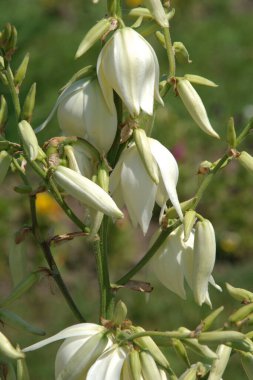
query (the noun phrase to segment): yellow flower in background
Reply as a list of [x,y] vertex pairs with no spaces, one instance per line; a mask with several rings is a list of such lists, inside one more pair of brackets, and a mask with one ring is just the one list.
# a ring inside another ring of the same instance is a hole
[[143,0],[125,0],[126,5],[129,7],[136,7],[142,4],[143,2]]
[[61,209],[57,203],[48,193],[44,192],[42,193],[38,193],[36,197],[36,208],[38,215],[48,217],[54,220],[58,219]]

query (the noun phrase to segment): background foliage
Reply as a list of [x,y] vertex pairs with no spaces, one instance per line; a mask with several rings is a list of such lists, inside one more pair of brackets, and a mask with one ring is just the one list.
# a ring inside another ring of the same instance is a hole
[[[214,127],[223,138],[221,142],[215,142],[205,134],[200,133],[178,99],[170,93],[165,107],[157,109],[157,126],[153,134],[172,150],[180,165],[179,196],[182,201],[192,196],[201,178],[197,173],[200,162],[205,160],[214,161],[219,157],[225,146],[224,142],[227,119],[234,114],[238,130],[253,113],[252,79],[253,75],[252,17],[253,5],[251,0],[187,0],[177,0],[171,2],[176,9],[176,17],[171,21],[172,39],[185,43],[193,62],[187,66],[178,66],[178,74],[193,73],[205,76],[219,84],[218,89],[198,88]],[[37,103],[32,126],[37,126],[44,120],[58,96],[58,91],[75,71],[88,64],[95,63],[99,48],[99,44],[78,61],[73,59],[77,46],[87,30],[104,15],[106,6],[103,0],[97,5],[92,5],[90,1],[72,0],[1,0],[0,5],[0,25],[10,22],[16,26],[19,33],[18,49],[14,63],[17,67],[26,52],[30,53],[29,74],[23,87],[26,93],[33,82],[37,82]],[[215,279],[222,285],[226,280],[236,286],[245,287],[252,291],[252,257],[253,245],[252,222],[252,192],[253,178],[234,162],[213,182],[198,211],[212,221],[215,228],[218,245],[217,253],[219,260],[216,266]],[[188,301],[183,301],[159,285],[148,268],[141,279],[151,281],[155,288],[149,299],[142,294],[134,294],[122,289],[120,296],[128,302],[129,318],[147,328],[171,329],[182,324],[193,329],[208,311],[207,307],[199,308],[192,301],[190,294]],[[39,251],[29,239],[17,247],[13,242],[14,232],[29,220],[27,200],[13,191],[15,176],[10,174],[8,180],[2,185],[0,195],[0,297],[7,295],[11,286],[8,264],[9,252],[28,258],[28,269],[34,270],[46,266]],[[55,255],[63,275],[80,307],[89,320],[94,320],[97,313],[97,289],[94,260],[83,237],[55,248]],[[44,276],[43,280],[34,288],[33,292],[14,305],[13,310],[44,329],[50,334],[76,322],[68,309],[50,277]],[[126,221],[111,227],[111,240],[112,271],[118,278],[137,257],[141,257],[148,243],[132,230]],[[69,231],[73,228],[58,209],[47,198],[42,197],[39,203],[40,222],[45,226],[45,234],[52,235]],[[42,380],[54,378],[52,370],[57,344],[33,353],[28,356],[32,379]],[[34,342],[36,338],[2,326],[7,334],[22,345]],[[40,135],[41,142],[59,133],[56,117]],[[237,362],[232,362],[223,379],[240,378],[242,374]],[[222,295],[212,292],[214,308],[227,301],[225,289]],[[156,46],[161,64],[161,73],[166,71],[165,53],[160,46]],[[13,117],[13,128],[8,129],[8,136],[13,140],[17,139]],[[246,149],[253,154],[253,142],[249,137]],[[227,306],[229,311],[233,311],[233,304]],[[153,45],[157,42],[153,38],[149,40]],[[126,5],[123,10],[127,14],[128,10]],[[120,238],[116,237],[116,231],[120,233]]]

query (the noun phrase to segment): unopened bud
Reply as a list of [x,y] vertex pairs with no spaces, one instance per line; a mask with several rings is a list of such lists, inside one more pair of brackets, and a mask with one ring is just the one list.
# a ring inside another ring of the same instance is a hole
[[32,192],[32,187],[28,185],[19,185],[14,187],[14,191],[20,194],[28,194]]
[[78,58],[88,51],[92,46],[108,32],[112,29],[112,25],[109,19],[102,19],[93,26],[87,33],[81,42],[76,53],[75,58]]
[[232,117],[230,117],[227,124],[227,141],[230,147],[232,148],[236,148],[237,139],[236,134],[234,123],[234,118]]
[[0,185],[3,182],[7,173],[11,163],[11,158],[7,152],[5,151],[1,151],[0,154]]
[[29,61],[29,53],[27,53],[23,59],[14,76],[14,82],[15,86],[20,87],[26,75],[28,65]]
[[114,324],[119,326],[120,325],[123,323],[126,318],[127,314],[127,309],[126,305],[122,301],[118,301],[115,307],[113,316],[112,320]]
[[17,359],[24,358],[24,354],[21,352],[15,349],[10,342],[5,336],[4,334],[0,332],[0,353],[4,355],[6,357],[12,359]]
[[150,11],[153,17],[156,21],[161,27],[165,28],[169,26],[169,23],[165,12],[161,2],[160,0],[144,0],[144,2],[147,7]]
[[216,352],[218,356],[218,358],[214,360],[209,375],[208,380],[220,380],[225,370],[231,354],[232,348],[222,344],[218,346],[218,348]]
[[226,282],[226,286],[228,293],[229,291],[230,296],[237,300],[238,300],[245,303],[253,302],[253,293],[245,289],[240,288],[236,288],[231,285],[227,283]]
[[197,222],[195,229],[194,249],[193,268],[193,283],[192,288],[195,299],[198,304],[201,305],[206,301],[206,295],[208,291],[208,285],[209,281],[215,262],[216,250],[216,246],[215,235],[213,227],[210,221],[206,219],[202,221]]
[[224,310],[224,306],[222,306],[218,308],[211,313],[203,320],[201,324],[202,326],[202,331],[204,332],[208,330],[212,325],[221,312]]
[[172,343],[173,347],[178,355],[185,363],[188,367],[190,364],[190,363],[186,349],[184,345],[181,341],[181,340],[173,338],[171,341],[172,341]]
[[87,206],[102,212],[111,217],[116,218],[122,218],[123,214],[109,195],[99,186],[87,178],[72,170],[68,168],[62,166],[58,166],[54,172],[53,176],[58,184],[69,194]]
[[1,47],[5,50],[9,43],[9,41],[11,37],[12,31],[12,27],[10,23],[7,23],[4,28],[1,34],[1,38],[0,41]]
[[241,360],[241,363],[244,370],[249,380],[252,380],[253,378],[252,376],[253,372],[253,355],[252,353],[244,352],[240,351],[242,352],[239,352]]
[[252,172],[253,170],[253,157],[248,153],[246,151],[242,151],[239,156],[238,159],[239,162],[247,169]]
[[212,87],[218,87],[218,85],[206,78],[198,75],[192,74],[186,74],[185,73],[184,78],[190,82],[195,84],[207,86]]
[[8,108],[7,103],[4,96],[2,95],[1,94],[0,105],[0,132],[2,132],[4,127],[5,127],[7,121],[8,115]]
[[[29,372],[27,367],[25,359],[18,359],[17,362],[17,380],[30,380]],[[17,349],[19,349],[18,347]]]
[[154,379],[159,379],[161,378],[160,375],[157,365],[152,354],[148,351],[141,351],[140,353],[140,357],[142,370],[142,374],[144,379],[149,379],[147,378]]
[[25,120],[22,120],[18,125],[20,135],[24,148],[25,151],[31,161],[35,161],[38,156],[39,152],[39,146],[37,138],[33,129],[29,123]]
[[[180,206],[183,212],[189,210],[194,204],[196,200],[196,198],[192,198],[190,199],[185,201],[181,203],[180,202]],[[166,212],[166,218],[169,219],[173,219],[178,217],[178,215],[174,207],[170,207]]]
[[147,136],[145,131],[144,130],[140,128],[136,128],[135,130],[134,128],[134,138],[135,142],[138,152],[148,174],[154,183],[158,184],[159,182],[159,177],[157,165],[151,152],[150,144]]
[[212,127],[208,118],[206,110],[201,99],[196,91],[189,81],[190,80],[184,79],[177,79],[177,90],[186,108],[198,126],[205,132],[211,136],[216,137],[214,138],[219,138],[219,136]]
[[22,111],[22,119],[24,120],[28,120],[26,121],[31,122],[34,108],[35,104],[36,90],[36,83],[33,83],[25,99]]
[[173,43],[173,47],[175,54],[176,60],[181,64],[190,63],[192,62],[189,57],[189,54],[185,46],[182,42],[175,42]]
[[196,211],[194,210],[190,210],[186,212],[185,215],[183,223],[184,227],[184,240],[185,242],[188,241],[189,238],[193,228],[194,224],[196,220]]
[[245,318],[250,314],[253,312],[253,303],[250,303],[250,304],[243,306],[237,310],[237,311],[230,315],[229,320],[230,322],[235,323]]
[[179,380],[197,380],[198,378],[197,374],[198,370],[198,368],[196,364],[195,364],[188,369],[180,376]]
[[237,331],[219,331],[205,332],[201,333],[198,337],[198,340],[200,344],[221,344],[229,342],[239,342],[245,339],[245,335]]
[[137,350],[133,349],[130,353],[129,356],[131,372],[132,372],[133,380],[139,380],[141,377],[141,365],[139,353]]
[[108,164],[107,166],[105,162],[103,162],[99,164],[97,175],[97,182],[100,187],[108,193],[109,191],[109,177]]

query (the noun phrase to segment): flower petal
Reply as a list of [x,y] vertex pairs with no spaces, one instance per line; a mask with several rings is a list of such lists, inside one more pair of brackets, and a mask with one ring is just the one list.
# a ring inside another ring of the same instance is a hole
[[86,380],[119,380],[122,367],[124,361],[127,356],[127,351],[122,348],[117,346],[113,346],[113,347],[102,354],[96,361],[89,370],[87,375]]
[[106,331],[104,327],[96,324],[88,323],[81,323],[69,327],[54,335],[50,337],[23,349],[22,351],[26,352],[35,350],[40,348],[48,344],[52,343],[56,341],[73,337],[87,337],[94,334],[104,331]]
[[151,151],[159,167],[164,186],[166,190],[167,195],[166,193],[165,198],[168,194],[168,197],[176,210],[181,220],[183,219],[183,216],[176,190],[176,187],[178,179],[178,166],[174,156],[170,153],[168,149],[163,146],[160,142],[154,139],[150,138],[150,143]]

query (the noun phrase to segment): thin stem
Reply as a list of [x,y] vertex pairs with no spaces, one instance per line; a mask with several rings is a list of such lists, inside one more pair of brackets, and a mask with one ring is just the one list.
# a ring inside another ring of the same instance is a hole
[[74,301],[71,296],[61,276],[60,272],[54,259],[48,242],[43,240],[41,237],[37,219],[36,206],[36,195],[30,195],[30,206],[32,221],[32,232],[37,242],[40,246],[43,252],[45,258],[49,266],[52,275],[59,288],[65,299],[69,307],[72,311],[75,316],[76,316],[77,320],[81,322],[85,322],[85,320]]
[[165,42],[167,54],[168,59],[169,63],[169,76],[174,78],[176,70],[175,57],[172,44],[169,27],[165,27],[164,29],[163,27],[164,38],[165,36]]
[[155,337],[167,337],[171,339],[171,338],[182,339],[191,338],[192,331],[188,332],[170,331],[161,332],[157,331],[142,331],[144,332],[139,332],[132,335],[124,339],[124,340],[128,341],[132,341],[138,338],[146,336]]
[[21,108],[18,94],[14,84],[13,75],[10,67],[8,63],[5,71],[4,72],[6,76],[9,85],[9,89],[12,99],[14,108],[17,121],[17,122],[20,120]]

